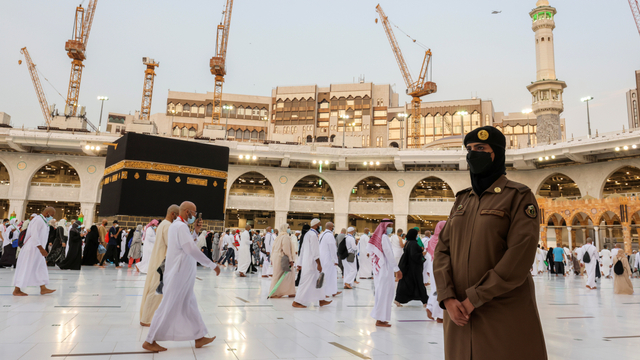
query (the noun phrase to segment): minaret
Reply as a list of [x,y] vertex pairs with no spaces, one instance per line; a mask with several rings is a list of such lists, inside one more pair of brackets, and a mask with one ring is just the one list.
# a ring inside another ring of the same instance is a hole
[[530,13],[533,22],[532,29],[535,34],[536,58],[536,67],[537,71],[536,80],[526,87],[532,93],[532,109],[537,118],[537,143],[544,143],[562,141],[562,133],[560,115],[564,111],[562,96],[563,90],[566,86],[565,82],[557,80],[555,71],[553,30],[555,26],[554,18],[557,10],[550,6],[548,0],[538,0],[535,8]]

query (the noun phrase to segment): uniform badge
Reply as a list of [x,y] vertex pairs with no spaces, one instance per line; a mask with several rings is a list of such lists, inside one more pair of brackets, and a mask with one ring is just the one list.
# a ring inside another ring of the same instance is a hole
[[459,210],[457,211],[462,210],[463,206],[464,205],[458,205],[457,210]]
[[494,187],[494,192],[497,193],[501,193],[502,189],[500,187],[496,187],[495,189]]
[[536,207],[532,204],[525,206],[525,212],[528,217],[532,218],[536,218],[537,216],[537,211]]
[[478,132],[478,138],[483,141],[487,140],[489,138],[489,134],[488,131],[484,130],[482,130]]

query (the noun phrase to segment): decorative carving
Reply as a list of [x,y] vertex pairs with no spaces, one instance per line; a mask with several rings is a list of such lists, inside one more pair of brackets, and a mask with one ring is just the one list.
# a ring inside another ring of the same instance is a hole
[[181,178],[179,177],[180,176],[176,177],[175,181],[177,182],[175,183],[180,183],[181,182]]
[[151,181],[168,182],[169,180],[169,175],[160,174],[148,173],[146,175],[146,180]]
[[140,170],[151,170],[175,173],[193,175],[197,175],[227,179],[227,172],[216,170],[199,168],[187,166],[139,161],[123,160],[105,169],[104,176],[125,168]]
[[217,187],[218,183],[217,185],[217,181],[214,181],[213,184],[214,187]]
[[208,186],[208,180],[206,179],[197,178],[187,177],[187,184],[191,185]]
[[140,178],[140,176],[138,172],[136,172],[134,176],[134,177],[136,180]]
[[122,171],[121,174],[121,179],[127,179],[128,173],[128,171]]

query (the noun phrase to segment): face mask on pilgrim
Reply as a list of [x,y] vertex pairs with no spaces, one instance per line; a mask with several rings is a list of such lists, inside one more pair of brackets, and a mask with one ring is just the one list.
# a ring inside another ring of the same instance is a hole
[[386,229],[386,234],[388,235],[392,234],[393,230],[393,228],[389,227],[387,228]]
[[491,153],[487,152],[475,151],[469,151],[466,158],[471,174],[481,174],[489,169],[493,161],[491,158]]

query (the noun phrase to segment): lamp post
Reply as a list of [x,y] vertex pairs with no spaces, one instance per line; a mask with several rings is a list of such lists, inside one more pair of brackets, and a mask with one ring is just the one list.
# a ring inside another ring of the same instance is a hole
[[407,113],[400,113],[398,114],[400,125],[400,139],[401,143],[400,145],[400,149],[402,149],[404,148],[403,141],[403,126],[402,126],[404,121],[408,115]]
[[229,105],[224,105],[222,106],[223,110],[227,110],[227,114],[225,124],[225,140],[227,140],[228,132],[228,122],[230,110],[233,109],[233,106]]
[[528,141],[527,143],[528,147],[531,147],[531,135],[530,130],[531,126],[530,121],[529,114],[532,113],[532,109],[524,109],[523,111],[522,109],[522,113],[527,115],[527,121],[528,137]]
[[462,147],[463,147],[464,150],[464,138],[465,134],[464,121],[464,116],[469,114],[468,113],[467,111],[458,111],[457,114],[461,116],[461,132],[463,143]]
[[585,97],[581,99],[582,102],[586,102],[587,106],[588,127],[588,135],[590,139],[591,137],[590,118],[589,109],[589,102],[594,99],[593,97],[589,96],[590,97]]
[[343,123],[343,141],[342,148],[345,148],[345,142],[346,124],[346,120],[350,119],[348,115],[343,115],[339,117],[342,119]]
[[100,102],[101,100],[101,108],[99,122],[97,134],[98,133],[99,135],[100,131],[101,123],[101,119],[102,115],[104,102],[105,100],[109,100],[109,98],[105,96],[98,96],[97,98]]

